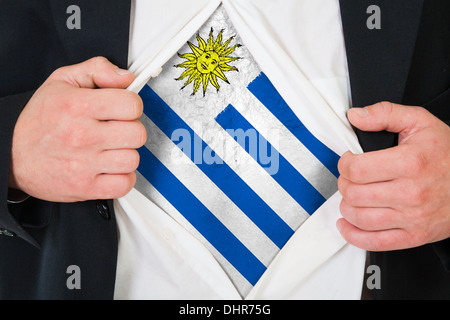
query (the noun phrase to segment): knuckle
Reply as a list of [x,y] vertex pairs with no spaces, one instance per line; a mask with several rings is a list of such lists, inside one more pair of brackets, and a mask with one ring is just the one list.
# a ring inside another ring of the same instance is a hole
[[143,102],[141,97],[137,94],[132,92],[134,98],[135,104],[136,117],[139,118],[143,113]]
[[66,145],[72,148],[78,149],[83,147],[87,145],[88,139],[88,137],[85,129],[78,125],[69,126],[68,130],[66,130],[66,133],[64,139]]
[[344,154],[341,158],[338,163],[338,168],[341,175],[345,178],[351,181],[357,182],[360,177],[364,174],[365,170],[364,166],[361,163],[361,161],[358,161],[358,155],[346,154]]
[[52,72],[48,78],[50,80],[58,79],[61,80],[66,78],[66,76],[70,71],[71,67],[69,66],[63,66],[56,69]]
[[420,206],[425,203],[426,200],[425,193],[422,187],[414,184],[409,187],[409,188],[407,192],[408,198],[408,202],[413,206]]
[[394,104],[388,101],[382,101],[378,103],[376,103],[373,107],[373,109],[375,113],[385,115],[386,119],[389,119],[393,111],[394,105]]
[[[136,176],[134,172],[127,174],[107,175],[102,175],[103,179],[99,180],[95,183],[90,184],[89,193],[93,198],[100,199],[114,199],[119,198],[127,194],[133,187],[136,180]],[[108,177],[105,181],[106,176]]]
[[66,176],[69,178],[66,180],[69,185],[71,190],[78,194],[85,194],[91,184],[92,180],[89,176],[86,171],[86,164],[84,161],[77,159],[72,159],[68,161],[66,168]]
[[414,110],[416,112],[416,116],[422,119],[427,118],[431,115],[431,113],[423,107],[417,106],[415,107],[413,107],[412,110]]
[[340,210],[342,217],[349,221],[351,221],[353,220],[352,207],[343,199],[340,204]]
[[346,193],[347,189],[346,187],[348,183],[347,183],[346,179],[341,176],[340,176],[337,181],[338,190],[340,191],[341,195],[345,198]]
[[92,102],[88,99],[87,99],[82,95],[77,94],[72,97],[67,99],[65,105],[65,109],[68,114],[74,117],[83,117],[87,115],[92,107]]
[[359,162],[353,162],[348,168],[348,176],[351,181],[358,181],[358,179],[363,173],[363,171],[361,167],[358,163]]
[[354,221],[354,225],[360,229],[365,230],[372,230],[373,228],[373,222],[371,221],[370,220],[368,216],[362,214],[356,210],[356,211],[353,217]]
[[341,176],[344,174],[345,174],[345,170],[347,166],[347,155],[345,154],[343,155],[342,155],[338,162],[338,170]]
[[394,104],[388,101],[383,101],[377,104],[376,112],[377,110],[381,116],[382,115],[383,115],[384,123],[385,126],[387,126],[389,121],[392,117],[394,112]]
[[[411,224],[416,230],[422,229],[427,223],[427,218],[428,212],[423,208],[416,208],[418,209],[414,210],[413,217]],[[419,233],[415,233],[413,234],[417,234]]]
[[358,228],[363,230],[367,230],[368,228],[367,222],[363,215],[360,213],[358,209],[348,204],[343,201],[340,207],[342,215],[346,220],[354,226]]
[[340,211],[343,215],[345,219],[345,216],[348,212],[348,206],[344,199],[340,202]]
[[431,220],[433,217],[432,211],[428,208],[424,206],[418,206],[418,207],[410,209],[411,211],[410,215],[411,215],[410,221],[415,230],[425,229],[426,227],[430,225]]
[[388,101],[381,101],[381,102],[377,104],[377,107],[381,109],[381,111],[388,114],[392,112],[394,105],[394,104]]
[[130,173],[131,172],[137,169],[139,165],[140,161],[140,156],[137,150],[131,150],[127,158],[127,165],[129,169]]
[[136,180],[136,176],[134,172],[132,173],[127,174],[129,175],[123,175],[119,176],[119,180],[117,184],[112,192],[114,196],[113,197],[113,198],[117,198],[121,197],[125,195],[132,189],[134,185]]
[[362,198],[361,195],[360,189],[356,187],[350,187],[350,190],[348,194],[347,199],[351,205],[357,206],[360,205],[361,199]]
[[143,113],[143,102],[139,95],[133,92],[126,90],[124,92],[124,98],[126,102],[125,105],[127,105],[129,109],[130,113],[130,118],[135,119],[137,119],[141,117]]
[[60,67],[52,72],[50,76],[47,78],[50,80],[54,79],[58,79],[61,78],[62,75],[65,74],[65,71],[67,67]]
[[67,162],[67,172],[70,174],[68,175],[73,177],[72,181],[76,181],[79,180],[82,175],[80,173],[81,169],[83,166],[80,161],[81,160],[75,159],[69,159]]
[[350,206],[355,206],[360,198],[359,192],[360,193],[358,188],[350,184],[345,187],[345,191],[343,196],[344,198]]
[[137,121],[137,131],[136,136],[137,134],[137,139],[139,147],[143,146],[146,143],[147,139],[147,131],[144,125],[139,121]]
[[407,173],[411,176],[416,176],[420,175],[427,170],[428,165],[428,161],[426,156],[421,152],[419,151],[420,152],[416,152],[409,157],[405,164],[405,168]]
[[89,58],[89,62],[93,63],[96,66],[103,65],[101,64],[109,63],[109,60],[106,58],[102,56],[97,56],[95,57],[94,57],[90,59]]
[[53,112],[58,112],[59,115],[68,115],[73,119],[81,117],[85,117],[88,113],[90,108],[92,107],[92,103],[83,92],[83,89],[76,88],[75,89],[59,81],[55,81],[48,84],[47,89],[49,93],[44,101],[45,108],[53,107]]
[[91,149],[95,147],[103,142],[103,137],[98,132],[97,127],[93,126],[85,121],[75,121],[65,127],[62,136],[62,144],[66,147],[75,151],[86,150]]
[[338,164],[340,171],[341,175],[345,178],[353,182],[357,182],[361,181],[361,179],[366,173],[366,166],[362,160],[358,155],[346,155],[348,156],[343,156]]

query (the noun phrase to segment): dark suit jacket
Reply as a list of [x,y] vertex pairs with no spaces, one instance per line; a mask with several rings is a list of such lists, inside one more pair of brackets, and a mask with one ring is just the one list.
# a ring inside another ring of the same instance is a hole
[[[0,299],[113,299],[117,252],[117,232],[111,199],[67,204],[48,202],[32,198],[20,204],[8,204],[7,199],[9,164],[9,153],[14,125],[21,111],[33,93],[53,70],[61,66],[81,62],[94,56],[104,56],[122,68],[126,68],[127,60],[130,6],[130,0],[74,0],[8,1],[4,0],[0,12],[0,71],[0,132],[0,232]],[[340,0],[351,82],[353,106],[364,106],[384,100],[411,105],[422,105],[446,122],[450,122],[450,4],[448,0]],[[373,290],[373,298],[450,298],[450,240],[412,249],[371,254],[371,263],[380,266],[382,281],[380,290]],[[361,144],[366,151],[393,146],[396,142],[396,135],[388,133],[370,133],[358,132]],[[67,7],[76,3],[81,9],[82,19],[81,30],[70,30],[66,27]],[[371,4],[381,7],[381,30],[370,30],[366,27],[367,9]],[[70,273],[67,268],[72,265],[80,266],[81,273],[81,290],[71,290],[65,285]]]

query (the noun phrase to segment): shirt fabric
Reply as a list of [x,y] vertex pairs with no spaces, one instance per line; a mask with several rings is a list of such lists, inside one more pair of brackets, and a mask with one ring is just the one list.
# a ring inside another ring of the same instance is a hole
[[[268,240],[210,180],[199,172],[199,168],[187,160],[174,141],[163,135],[164,118],[162,125],[144,115],[142,120],[149,131],[149,140],[146,145],[172,173],[194,192],[199,199],[252,251],[263,265],[262,274],[252,283],[232,266],[185,218],[174,205],[139,173],[136,188],[115,203],[119,232],[119,250],[115,299],[257,299],[322,298],[355,299],[360,298],[365,252],[345,243],[336,230],[335,222],[339,216],[339,194],[336,190],[336,178],[332,171],[317,162],[280,124],[245,91],[256,81],[264,80],[273,93],[280,96],[312,134],[339,156],[348,149],[360,153],[359,146],[344,115],[350,103],[344,43],[340,21],[338,0],[285,1],[282,6],[276,1],[198,1],[194,3],[173,0],[168,1],[137,1],[133,3],[130,51],[130,68],[138,77],[129,89],[136,92],[150,91],[173,108],[190,127],[229,163],[238,158],[237,165],[231,167],[282,219],[295,232],[279,249],[272,239]],[[221,131],[213,126],[240,114],[257,128],[256,132],[285,159],[303,174],[325,200],[308,212],[274,182],[270,170],[281,163],[272,161],[269,167],[242,165],[251,161],[251,157],[238,147],[227,153],[220,145],[227,137],[217,138]],[[229,56],[239,58],[227,64],[240,70],[225,69],[226,80],[192,82],[183,87],[188,78],[176,80],[184,70],[182,66],[194,49],[186,43],[198,46],[211,35],[215,41],[220,33],[223,42],[230,38],[229,47],[240,44]],[[305,169],[305,162],[312,164]]]

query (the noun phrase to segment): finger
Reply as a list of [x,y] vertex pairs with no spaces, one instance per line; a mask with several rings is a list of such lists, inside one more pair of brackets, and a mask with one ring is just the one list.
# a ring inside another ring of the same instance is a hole
[[[381,131],[386,130],[392,132],[407,134],[407,135],[416,131],[418,127],[424,125],[423,120],[423,116],[427,113],[424,108],[399,105],[388,102],[383,102],[362,108],[353,108],[348,111],[348,120],[356,127],[364,131]],[[425,118],[429,118],[427,115]]]
[[354,207],[394,208],[407,207],[415,191],[413,185],[408,185],[408,181],[398,180],[383,182],[379,182],[367,184],[356,184],[342,177],[338,177],[338,188],[342,196],[348,204]]
[[121,149],[119,150],[107,150],[101,152],[98,158],[98,163],[97,172],[104,174],[127,174],[133,172],[138,168],[140,159],[138,151],[134,149]]
[[101,120],[135,120],[140,118],[143,112],[143,104],[142,100],[138,94],[122,89],[98,89],[96,90],[87,90],[85,100],[89,101],[89,110],[90,114],[94,119]]
[[408,152],[408,148],[404,145],[400,145],[392,148],[359,154],[352,154],[350,151],[343,154],[338,163],[338,169],[341,176],[355,183],[369,183],[393,180],[399,178],[408,176],[410,173],[405,165],[406,160],[410,158],[411,154]]
[[364,250],[371,251],[383,251],[398,250],[413,247],[409,233],[402,229],[391,229],[379,231],[367,231],[359,229],[344,219],[339,219],[336,225],[343,238],[349,243]]
[[53,72],[47,81],[58,80],[64,81],[76,87],[83,88],[120,88],[125,89],[131,84],[135,77],[131,72],[119,68],[103,57],[96,57],[81,63],[60,68]]
[[374,231],[398,228],[400,228],[403,224],[401,212],[391,208],[376,208],[354,207],[350,205],[343,199],[340,205],[340,210],[344,219],[359,229],[367,231]]
[[127,174],[100,174],[96,176],[94,180],[87,196],[90,199],[116,199],[125,196],[134,186],[136,182],[136,176],[135,171]]
[[136,149],[141,147],[145,144],[147,137],[146,129],[140,121],[136,120],[134,121],[112,121],[100,122],[101,127],[103,127],[99,131],[102,136],[102,144],[101,146],[102,150],[127,149]]

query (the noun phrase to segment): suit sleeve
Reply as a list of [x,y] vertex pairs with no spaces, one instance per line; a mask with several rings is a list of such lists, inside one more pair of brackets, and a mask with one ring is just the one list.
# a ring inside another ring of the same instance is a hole
[[450,238],[446,238],[448,239],[433,244],[433,248],[435,252],[441,261],[446,271],[450,272]]
[[[435,116],[439,117],[445,123],[450,126],[450,87],[442,94],[425,106],[428,110],[432,112]],[[441,261],[445,269],[450,273],[450,238],[433,244],[433,248],[436,253]]]
[[4,235],[15,236],[20,237],[38,247],[38,245],[34,238],[27,233],[20,225],[12,212],[12,208],[13,204],[8,203],[8,186],[10,166],[10,156],[13,133],[15,125],[20,114],[24,107],[31,98],[34,92],[34,91],[27,92],[0,98],[0,183],[0,229]]
[[[448,239],[433,244],[433,247],[435,251],[442,263],[445,269],[449,272],[450,272],[450,238],[446,238]],[[443,122],[447,123],[446,124],[450,126],[450,121],[448,120]]]

